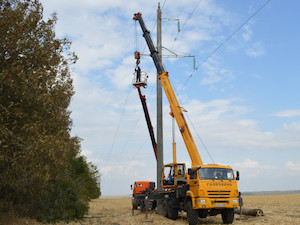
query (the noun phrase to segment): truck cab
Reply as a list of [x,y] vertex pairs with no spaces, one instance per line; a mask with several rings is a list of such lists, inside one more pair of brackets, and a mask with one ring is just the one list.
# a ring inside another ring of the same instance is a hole
[[155,188],[155,182],[151,181],[136,181],[133,186],[133,188],[131,184],[131,188],[133,191],[133,197],[138,194],[146,194],[144,193],[149,192],[151,193]]
[[239,207],[239,194],[237,186],[237,180],[239,180],[239,174],[238,171],[236,177],[231,167],[227,166],[223,166],[216,164],[207,164],[209,165],[194,166],[188,170],[189,177],[189,189],[187,192],[187,196],[191,201],[193,209],[198,211],[199,217],[204,218],[208,215],[213,215],[222,214],[222,218],[225,223],[232,223],[234,215],[233,209]]
[[[142,211],[145,209],[145,198],[155,191],[155,182],[151,181],[137,181],[133,183],[135,184],[130,186],[133,191],[132,198],[132,207],[133,209],[137,209],[140,205],[141,212]],[[155,208],[155,204],[153,200],[151,200],[148,205],[152,206],[151,207],[151,208]]]

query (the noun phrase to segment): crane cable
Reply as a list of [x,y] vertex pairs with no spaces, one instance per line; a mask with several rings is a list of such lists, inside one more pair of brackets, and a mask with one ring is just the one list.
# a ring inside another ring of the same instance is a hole
[[139,47],[138,42],[138,37],[137,26],[137,22],[138,21],[134,20],[134,51],[138,51]]
[[[123,155],[122,153],[124,152],[127,145],[128,145],[129,141],[132,136],[133,132],[136,128],[143,112],[142,111],[139,115],[137,120],[130,132],[128,132],[129,134],[127,138],[126,137],[126,142],[121,153],[119,157],[122,157]],[[135,52],[139,52],[138,37],[137,26],[137,22],[135,19],[134,24],[135,22],[134,28],[134,50]],[[135,152],[133,157],[132,158],[133,160],[139,151],[140,153],[140,151],[144,145],[148,137],[146,137],[142,145]],[[149,94],[151,95],[154,89],[154,86],[153,86]],[[145,43],[142,53],[142,55],[146,48],[146,44]],[[151,33],[152,33],[156,25],[156,23],[155,23],[151,31]],[[165,6],[166,0],[165,0],[163,4],[163,8]]]

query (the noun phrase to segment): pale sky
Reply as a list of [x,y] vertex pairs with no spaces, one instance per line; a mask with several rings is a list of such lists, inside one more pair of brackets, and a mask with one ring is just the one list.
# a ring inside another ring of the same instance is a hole
[[[239,30],[237,29],[264,4],[266,0],[225,1],[217,0],[161,0],[164,21],[162,25],[163,46],[181,55],[195,55],[198,70],[194,71],[192,58],[163,59],[165,68],[169,73],[170,79],[183,107],[187,110],[188,122],[200,154],[205,164],[213,163],[197,135],[200,136],[215,163],[233,166],[233,170],[239,170],[241,179],[238,183],[240,191],[291,190],[300,189],[300,89],[300,34],[299,30],[300,18],[300,1],[295,0],[287,1],[272,0]],[[156,14],[158,1],[140,0],[123,1],[119,0],[89,0],[85,1],[73,0],[42,0],[45,18],[55,11],[58,17],[55,34],[60,38],[67,37],[72,41],[72,49],[77,53],[79,60],[72,70],[75,92],[70,108],[73,122],[72,134],[82,138],[82,153],[90,161],[97,165],[102,175],[101,182],[102,195],[118,195],[131,194],[130,185],[136,180],[156,180],[156,162],[137,91],[131,84],[135,63],[133,54],[136,49],[134,42],[137,36],[139,52],[149,53],[138,23],[136,36],[133,14],[141,11],[147,28],[151,31],[154,44],[156,41]],[[146,97],[153,125],[156,133],[156,72],[152,59],[144,55],[141,59],[141,69],[149,74],[148,87],[142,90]],[[169,104],[164,95],[164,163],[172,162],[172,140],[171,119],[169,115]],[[189,156],[176,126],[177,156],[178,162],[185,162],[190,165]],[[178,35],[177,22],[166,22],[166,19],[179,18],[182,30]],[[232,34],[231,38],[218,48]]]

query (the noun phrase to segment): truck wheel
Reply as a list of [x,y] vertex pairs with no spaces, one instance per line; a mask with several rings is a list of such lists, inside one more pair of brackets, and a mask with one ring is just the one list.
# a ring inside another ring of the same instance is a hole
[[222,212],[222,219],[224,224],[232,224],[234,219],[234,209],[224,209]]
[[175,208],[173,208],[172,201],[169,201],[168,204],[168,217],[173,220],[176,220],[178,217],[178,210]]
[[152,203],[151,210],[155,210],[156,206],[156,201],[153,201]]
[[198,222],[198,216],[197,211],[193,209],[192,204],[192,203],[190,200],[187,204],[187,219],[189,223],[189,225],[196,225]]
[[168,209],[167,200],[165,200],[163,201],[162,210],[163,216],[168,217],[168,212],[167,207]]

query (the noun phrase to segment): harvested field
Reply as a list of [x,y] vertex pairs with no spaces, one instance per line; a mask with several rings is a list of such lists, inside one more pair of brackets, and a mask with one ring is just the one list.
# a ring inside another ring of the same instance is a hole
[[[158,225],[163,224],[188,224],[186,220],[186,213],[180,213],[179,218],[175,221],[166,218],[151,211],[148,214],[148,223],[145,219],[145,214],[140,212],[139,210],[135,210],[135,215],[132,217],[131,208],[131,198],[123,198],[104,198],[93,200],[90,204],[90,210],[88,215],[81,221],[68,223],[68,225],[96,225],[100,224],[107,225],[154,224]],[[239,220],[239,215],[235,215],[235,219],[234,224],[241,224],[245,225],[249,224],[258,225],[268,224],[273,225],[296,225],[300,224],[300,194],[293,194],[289,195],[268,195],[244,196],[244,206],[247,208],[259,208],[263,210],[265,215],[260,217],[256,217],[244,216],[244,219]],[[199,224],[222,224],[222,220],[220,215],[217,216],[209,217],[205,219],[199,219]],[[24,223],[25,224],[40,224],[38,223],[31,223],[34,221],[23,220],[30,223]],[[67,223],[57,223],[57,225],[64,225]],[[22,220],[19,220],[17,224],[22,224]]]

